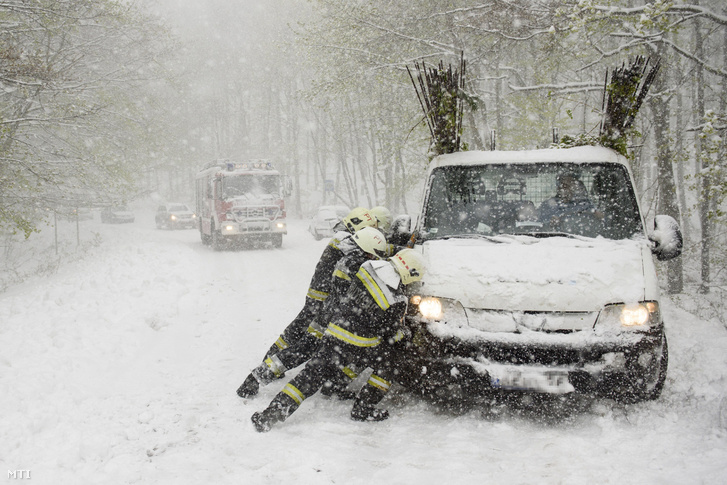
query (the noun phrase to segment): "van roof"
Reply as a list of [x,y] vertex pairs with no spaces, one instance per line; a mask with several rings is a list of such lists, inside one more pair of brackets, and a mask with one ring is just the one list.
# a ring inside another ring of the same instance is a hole
[[564,162],[587,163],[601,163],[606,162],[617,163],[628,166],[627,159],[611,149],[597,146],[582,146],[572,148],[511,151],[465,151],[442,155],[433,159],[429,166],[429,172],[437,167],[446,166],[478,165],[499,163],[514,164],[528,164],[540,162]]

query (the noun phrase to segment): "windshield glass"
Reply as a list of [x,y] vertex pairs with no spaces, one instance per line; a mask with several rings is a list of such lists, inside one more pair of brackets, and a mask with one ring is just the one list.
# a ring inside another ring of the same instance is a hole
[[534,163],[530,164],[493,164],[477,166],[447,166],[433,170],[423,219],[422,234],[423,239],[470,235],[529,234],[539,236],[562,234],[591,237],[600,236],[611,239],[624,239],[643,232],[635,196],[627,171],[621,164]]
[[249,198],[256,198],[266,195],[270,195],[278,197],[280,187],[279,180],[279,175],[264,175],[242,174],[241,175],[229,176],[224,177],[223,182],[223,197],[226,199],[245,196]]

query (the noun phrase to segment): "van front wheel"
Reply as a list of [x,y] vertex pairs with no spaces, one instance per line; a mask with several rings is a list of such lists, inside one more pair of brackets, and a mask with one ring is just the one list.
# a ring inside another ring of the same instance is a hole
[[618,401],[624,403],[635,403],[657,399],[661,395],[666,379],[668,364],[668,347],[666,335],[662,334],[661,343],[654,348],[654,352],[650,356],[643,352],[630,366],[625,385],[620,387],[613,397]]

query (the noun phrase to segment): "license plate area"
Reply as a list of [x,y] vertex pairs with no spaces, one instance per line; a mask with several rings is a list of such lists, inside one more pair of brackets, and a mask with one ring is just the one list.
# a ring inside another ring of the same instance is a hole
[[567,370],[555,369],[544,367],[510,366],[501,366],[497,365],[487,367],[489,373],[492,387],[497,389],[510,390],[530,391],[554,394],[564,394],[576,391],[573,386],[569,381]]
[[244,223],[244,227],[245,227],[247,231],[270,231],[270,222],[266,220],[262,221],[248,221]]

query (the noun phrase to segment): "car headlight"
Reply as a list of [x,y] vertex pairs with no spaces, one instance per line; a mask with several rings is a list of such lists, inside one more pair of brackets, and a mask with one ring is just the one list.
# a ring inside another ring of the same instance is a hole
[[171,215],[170,218],[172,221],[176,221],[177,218],[176,215]]
[[641,332],[650,330],[659,327],[662,323],[658,302],[641,302],[636,304],[619,304],[609,305],[603,308],[598,317],[594,328],[597,333],[638,331]]
[[457,301],[452,299],[418,295],[415,295],[410,298],[410,305],[409,314],[420,318],[427,321],[445,321],[449,323],[461,323],[466,324],[467,320],[466,314],[462,305]]

